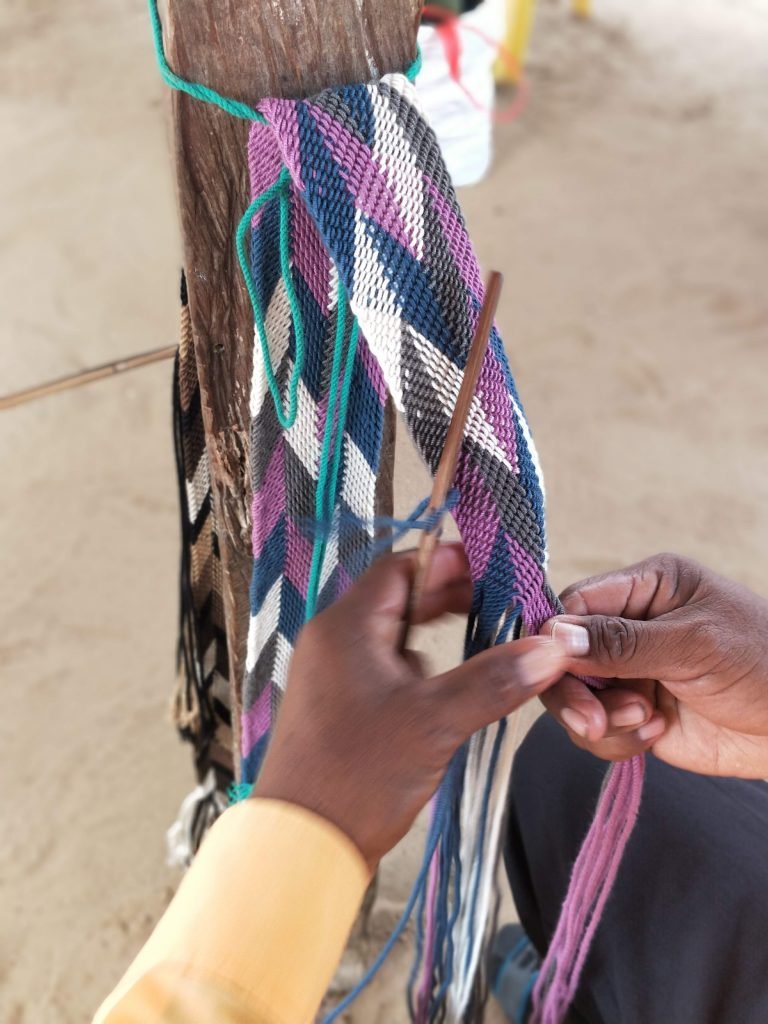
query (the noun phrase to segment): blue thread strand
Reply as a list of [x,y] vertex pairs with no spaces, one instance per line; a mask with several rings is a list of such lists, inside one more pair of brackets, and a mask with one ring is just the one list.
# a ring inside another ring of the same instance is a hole
[[[445,955],[440,959],[444,966],[444,974],[441,986],[430,1003],[430,1013],[432,1018],[444,1001],[453,978],[454,951],[453,932],[461,910],[461,892],[462,870],[460,843],[460,803],[463,791],[463,783],[467,761],[468,747],[466,742],[454,756],[444,784],[451,790],[453,804],[453,811],[449,818],[449,831],[446,843],[451,855],[454,885],[453,900],[453,910],[444,927],[441,946],[445,946]],[[447,907],[448,898],[447,893],[445,898]]]
[[435,818],[431,827],[422,864],[403,913],[392,934],[365,975],[355,987],[323,1020],[323,1024],[331,1024],[360,994],[368,985],[385,961],[406,927],[419,897],[421,890],[426,884],[430,864],[444,825],[445,809],[438,797]]
[[531,1002],[532,994],[540,973],[537,969],[531,977],[525,987],[521,996],[515,1017],[515,1024],[526,1024]]
[[346,529],[365,529],[370,528],[377,531],[392,530],[391,534],[383,539],[374,549],[374,555],[389,548],[412,530],[427,531],[434,530],[444,516],[454,508],[458,501],[459,494],[458,489],[453,489],[442,506],[424,515],[429,506],[430,498],[424,498],[405,519],[383,516],[377,516],[369,519],[357,516],[352,512],[336,510],[331,519],[318,520],[312,519],[299,520],[299,524],[305,532],[305,536],[314,539],[319,533],[327,540],[332,536],[343,536]]
[[429,871],[426,882],[421,888],[416,915],[416,928],[414,957],[407,985],[407,997],[409,1013],[413,1020],[416,1015],[416,1008],[414,1004],[414,990],[424,952],[424,926],[428,889]]

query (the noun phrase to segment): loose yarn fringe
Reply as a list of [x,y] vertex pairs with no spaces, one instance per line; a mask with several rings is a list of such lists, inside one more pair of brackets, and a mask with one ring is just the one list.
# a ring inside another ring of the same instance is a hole
[[575,995],[582,970],[607,899],[613,886],[626,845],[636,821],[641,798],[645,760],[641,755],[612,765],[606,773],[595,816],[574,865],[568,890],[555,931],[534,988],[532,1024],[561,1024]]
[[171,708],[171,716],[182,738],[192,745],[199,784],[184,803],[169,833],[169,849],[174,863],[188,865],[209,826],[227,805],[226,792],[233,778],[232,742],[228,658],[222,596],[222,577],[204,431],[198,378],[187,298],[186,281],[182,273],[180,335],[173,376],[173,422],[181,524],[181,541],[179,609],[179,636],[177,654],[177,684]]

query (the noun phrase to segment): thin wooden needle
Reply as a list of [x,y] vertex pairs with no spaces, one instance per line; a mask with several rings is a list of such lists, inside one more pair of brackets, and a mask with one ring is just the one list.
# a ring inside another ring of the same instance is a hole
[[0,410],[8,409],[49,395],[68,390],[85,384],[112,376],[173,357],[178,347],[173,345],[118,360],[25,389],[0,397]]
[[[488,345],[503,282],[503,276],[494,270],[489,276],[475,332],[468,356],[459,392],[434,480],[427,512],[435,512],[444,507],[456,475],[457,466],[472,401],[476,393],[478,382]],[[432,560],[441,532],[441,525],[438,521],[433,527],[422,534],[400,637],[400,650],[405,650],[414,612],[420,600],[427,578]]]

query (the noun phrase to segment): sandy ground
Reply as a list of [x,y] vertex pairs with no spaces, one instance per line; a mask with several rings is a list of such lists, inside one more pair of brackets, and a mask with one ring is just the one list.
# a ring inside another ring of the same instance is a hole
[[[768,240],[765,34],[768,22],[766,0],[701,0],[696,5],[598,0],[592,24],[574,24],[561,6],[542,5],[529,72],[533,98],[522,120],[498,133],[494,172],[462,198],[481,261],[507,273],[501,321],[547,475],[553,582],[558,586],[663,548],[681,550],[764,590],[768,568],[768,294],[764,283]],[[0,1020],[13,1024],[84,1022],[150,930],[179,879],[164,863],[163,834],[191,780],[189,757],[169,726],[166,710],[173,679],[178,533],[170,428],[169,366],[158,367],[1,415],[0,440],[2,568],[0,606],[2,828],[0,832]],[[0,129],[3,141],[0,222],[2,391],[169,341],[175,337],[178,240],[163,117],[164,94],[154,69],[142,0],[6,2],[0,10]],[[370,1024],[404,1021],[400,984],[409,953],[405,943],[348,1020]],[[412,839],[386,863],[374,931],[381,934],[401,904],[419,853]],[[403,450],[397,502],[408,509],[424,491],[423,477]],[[456,625],[446,650],[459,651]]]

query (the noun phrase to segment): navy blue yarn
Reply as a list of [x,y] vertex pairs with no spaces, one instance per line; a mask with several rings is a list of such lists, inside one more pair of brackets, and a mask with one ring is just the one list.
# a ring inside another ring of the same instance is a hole
[[257,614],[264,600],[269,593],[276,580],[283,575],[285,562],[286,524],[286,516],[281,516],[263,547],[262,552],[255,564],[258,570],[252,573],[249,591],[250,608],[253,615]]
[[275,256],[279,249],[279,203],[274,200],[267,203],[261,212],[260,218],[255,229],[250,231],[250,251],[251,271],[255,287],[263,308],[267,308],[269,298],[273,293],[281,274],[280,262]]
[[[453,976],[453,929],[461,909],[460,898],[461,875],[459,811],[469,745],[465,744],[454,755],[438,792],[435,807],[436,816],[438,801],[446,808],[446,816],[440,836],[439,859],[440,880],[434,907],[434,949],[432,967],[433,975],[439,963],[444,965],[444,974],[439,992],[430,999],[430,1019],[434,1019],[435,1013],[444,1000]],[[416,931],[416,953],[408,984],[408,1001],[411,1018],[415,1016],[414,995],[423,961],[423,952],[426,921],[426,904],[427,884],[420,897]],[[453,909],[449,917],[449,890],[453,878],[454,897]]]
[[445,855],[441,865],[441,884],[444,876],[446,883],[453,874],[454,889],[453,910],[449,917],[448,912],[449,905],[448,886],[441,887],[435,913],[435,948],[443,953],[439,960],[436,956],[435,963],[442,964],[444,973],[439,990],[434,994],[430,1004],[430,1017],[434,1018],[444,1001],[453,977],[453,930],[461,910],[461,890],[462,866],[461,862],[460,805],[464,787],[464,780],[469,746],[466,742],[454,756],[451,773],[446,777],[444,784],[449,790],[452,809],[444,841]]
[[289,579],[284,577],[282,583],[278,631],[284,635],[291,645],[295,644],[298,634],[305,622],[305,598]]
[[361,137],[368,148],[373,148],[376,138],[376,120],[370,95],[368,89],[361,89],[357,86],[342,86],[337,91],[351,113],[356,132]]
[[345,432],[352,438],[373,471],[377,471],[380,462],[383,427],[383,410],[380,398],[375,389],[360,353],[360,344],[353,368],[351,390],[354,400],[350,400],[347,409]]
[[505,642],[519,619],[522,611],[515,577],[507,556],[505,534],[500,528],[489,561],[489,565],[505,566],[503,571],[499,570],[475,583],[471,608],[465,638],[464,656],[466,660],[490,646]]
[[441,985],[430,1005],[430,1012],[434,1013],[443,1003],[447,995],[448,989],[453,980],[454,948],[453,934],[461,909],[461,896],[462,866],[460,850],[460,841],[458,824],[454,828],[456,836],[452,843],[453,881],[453,911],[447,925],[445,943],[445,953],[443,961],[445,965],[445,974]]
[[245,758],[241,758],[241,779],[244,784],[253,784],[259,773],[268,744],[269,737],[269,733],[267,733],[259,739]]
[[453,489],[449,494],[443,506],[425,515],[430,499],[425,497],[405,519],[382,516],[366,519],[357,516],[349,510],[339,510],[332,520],[317,520],[308,518],[299,522],[303,535],[310,539],[320,535],[328,539],[333,536],[343,537],[346,531],[369,527],[377,531],[391,531],[373,546],[374,557],[388,549],[412,530],[428,531],[434,529],[442,519],[458,503],[459,495],[458,489]]
[[[428,884],[424,884],[421,888],[416,913],[416,924],[414,950],[414,955],[406,989],[409,1014],[413,1021],[416,1016],[416,1006],[414,1002],[414,990],[424,954],[425,923],[426,903],[428,892]],[[441,843],[439,849],[442,850],[444,844]]]
[[397,925],[375,960],[362,979],[355,987],[323,1020],[323,1024],[332,1024],[345,1009],[350,1006],[371,981],[387,958],[392,949],[404,931],[422,890],[426,885],[431,861],[445,827],[446,819],[450,812],[450,808],[439,791],[435,807],[435,815],[429,831],[425,852],[420,869],[403,913]]
[[[295,104],[300,148],[300,166],[315,168],[317,173],[306,177],[303,197],[312,218],[321,234],[326,249],[334,255],[334,260],[349,296],[354,294],[354,275],[355,201],[342,177],[342,171],[329,152],[326,141],[304,101]],[[329,191],[334,197],[332,228],[327,232],[321,230],[320,226],[326,218],[320,216],[320,212],[327,204],[327,196]]]
[[362,221],[369,239],[381,258],[380,265],[395,296],[395,302],[403,318],[419,332],[430,340],[450,361],[455,362],[456,356],[453,336],[446,322],[431,285],[428,268],[410,252],[386,230],[369,217],[363,216]]

